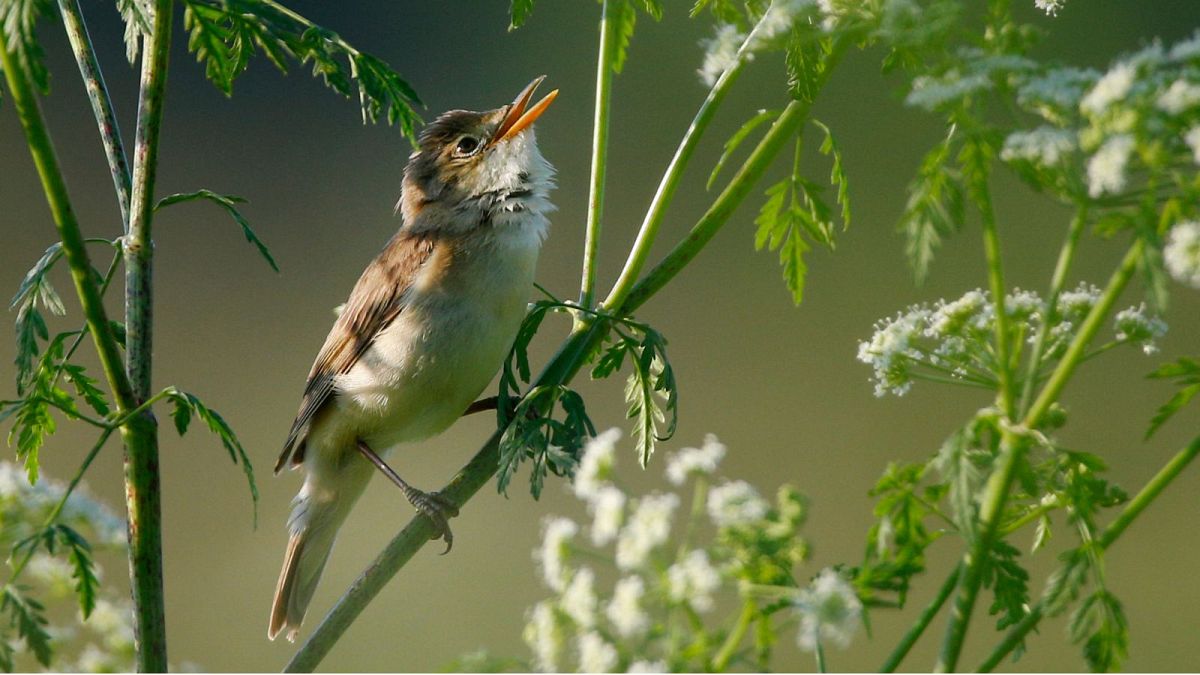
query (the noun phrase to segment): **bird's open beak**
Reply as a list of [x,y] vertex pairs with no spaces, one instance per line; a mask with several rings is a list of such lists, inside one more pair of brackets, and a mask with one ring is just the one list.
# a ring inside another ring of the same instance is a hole
[[544,75],[536,78],[520,92],[514,101],[509,107],[492,137],[491,144],[496,144],[514,137],[531,125],[546,110],[556,97],[558,93],[557,89],[553,90],[530,108],[529,103],[536,89],[545,78]]

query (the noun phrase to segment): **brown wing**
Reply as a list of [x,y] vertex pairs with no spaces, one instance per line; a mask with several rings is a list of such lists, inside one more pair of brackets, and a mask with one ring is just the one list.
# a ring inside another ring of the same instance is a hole
[[274,469],[277,474],[288,462],[296,466],[303,461],[305,444],[310,425],[316,415],[332,397],[337,376],[348,372],[364,353],[376,336],[398,316],[404,307],[406,293],[422,267],[432,254],[435,242],[431,237],[401,233],[396,235],[364,271],[325,341],[310,371],[299,411]]

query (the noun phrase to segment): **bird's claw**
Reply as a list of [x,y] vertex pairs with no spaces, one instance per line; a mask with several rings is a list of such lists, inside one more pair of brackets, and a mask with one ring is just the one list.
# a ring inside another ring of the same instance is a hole
[[451,550],[453,543],[453,536],[448,519],[459,516],[459,509],[451,500],[437,492],[428,493],[416,491],[410,497],[410,501],[417,510],[431,520],[436,530],[430,540],[443,539],[447,545],[442,555],[446,554]]

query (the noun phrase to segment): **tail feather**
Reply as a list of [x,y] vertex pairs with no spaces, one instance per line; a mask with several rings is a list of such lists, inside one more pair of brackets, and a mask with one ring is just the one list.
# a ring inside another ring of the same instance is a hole
[[337,503],[315,504],[302,492],[293,511],[291,532],[273,602],[268,633],[268,637],[273,640],[286,628],[288,641],[294,641],[324,569],[337,534],[348,509],[341,509]]

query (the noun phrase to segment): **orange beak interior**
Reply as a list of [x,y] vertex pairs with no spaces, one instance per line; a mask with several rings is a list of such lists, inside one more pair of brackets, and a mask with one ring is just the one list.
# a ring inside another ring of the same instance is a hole
[[543,75],[535,79],[520,92],[509,108],[493,136],[491,144],[496,144],[514,137],[531,125],[546,110],[556,97],[559,92],[556,88],[532,106],[528,104],[537,88],[546,77]]

